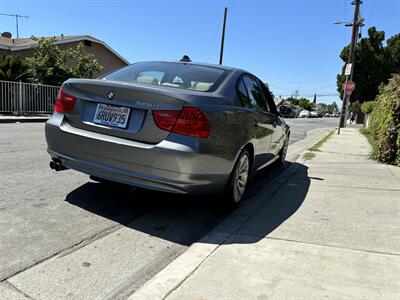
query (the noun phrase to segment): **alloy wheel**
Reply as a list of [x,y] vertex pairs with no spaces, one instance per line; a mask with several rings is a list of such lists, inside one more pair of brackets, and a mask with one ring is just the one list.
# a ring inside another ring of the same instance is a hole
[[233,180],[233,200],[237,203],[240,201],[244,193],[247,184],[249,169],[249,158],[248,156],[245,152],[240,158],[240,159],[236,167]]
[[285,161],[288,149],[289,140],[290,139],[286,138],[284,145],[282,149],[281,156],[281,160],[283,164]]

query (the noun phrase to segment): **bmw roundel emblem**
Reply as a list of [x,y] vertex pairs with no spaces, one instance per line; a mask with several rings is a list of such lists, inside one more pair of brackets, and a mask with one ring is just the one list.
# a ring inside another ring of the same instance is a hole
[[114,91],[113,90],[109,90],[107,93],[107,97],[109,100],[113,100],[115,95],[114,96]]

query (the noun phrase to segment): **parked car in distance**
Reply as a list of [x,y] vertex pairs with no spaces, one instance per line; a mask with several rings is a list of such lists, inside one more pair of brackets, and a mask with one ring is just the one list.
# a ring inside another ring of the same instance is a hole
[[308,110],[302,110],[299,115],[299,118],[309,118],[311,114],[310,113]]
[[62,86],[58,94],[52,117],[47,122],[45,128],[48,151],[51,157],[50,167],[58,171],[68,168],[93,176],[99,180],[107,180],[166,192],[199,194],[222,193],[230,203],[238,203],[242,198],[250,177],[262,168],[274,162],[284,164],[289,141],[290,128],[279,115],[269,90],[257,77],[243,70],[224,66],[193,63],[187,60],[176,62],[141,62],[122,68],[99,79],[69,79]]
[[308,117],[313,118],[318,118],[319,116],[317,112],[315,111],[311,111],[310,114],[310,116]]
[[332,117],[332,114],[328,112],[329,113],[325,113],[324,116],[326,118]]

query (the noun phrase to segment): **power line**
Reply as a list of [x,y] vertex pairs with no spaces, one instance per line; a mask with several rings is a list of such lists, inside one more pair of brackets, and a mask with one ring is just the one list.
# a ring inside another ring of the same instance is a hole
[[218,27],[218,30],[215,31],[215,34],[211,45],[209,49],[206,62],[208,63],[209,61],[209,57],[210,59],[211,52],[214,48],[215,43],[218,35],[219,29]]
[[[317,97],[332,97],[339,96],[339,94],[316,94]],[[315,94],[303,94],[299,93],[298,95],[299,97],[310,98],[314,97]],[[293,92],[292,94],[280,94],[279,92],[279,95],[287,97],[294,96]]]

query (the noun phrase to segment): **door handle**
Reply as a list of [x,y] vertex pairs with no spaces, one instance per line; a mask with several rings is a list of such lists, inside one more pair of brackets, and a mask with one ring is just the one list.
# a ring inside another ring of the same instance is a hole
[[254,118],[251,122],[251,126],[252,125],[255,127],[259,126],[258,125],[258,121],[255,119]]

